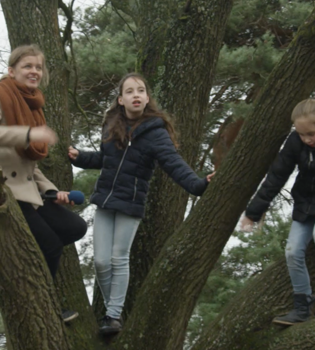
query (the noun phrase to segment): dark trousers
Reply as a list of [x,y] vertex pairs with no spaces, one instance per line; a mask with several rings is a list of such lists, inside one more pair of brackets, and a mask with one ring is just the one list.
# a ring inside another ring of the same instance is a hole
[[45,200],[43,205],[36,210],[29,202],[17,201],[20,207],[32,233],[42,251],[53,278],[55,277],[57,271],[60,258],[63,250],[63,246],[68,245],[82,238],[85,234],[87,230],[87,224],[81,217],[67,209],[64,206],[57,204],[50,200]]

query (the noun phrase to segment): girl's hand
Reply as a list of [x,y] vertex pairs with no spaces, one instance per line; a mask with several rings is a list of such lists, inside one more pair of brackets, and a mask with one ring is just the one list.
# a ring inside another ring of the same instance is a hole
[[215,174],[217,172],[213,172],[213,173],[206,176],[208,182],[210,182],[212,178]]
[[254,224],[254,221],[253,221],[247,217],[245,216],[244,216],[241,221],[240,225],[240,229],[243,231],[248,232],[252,232]]
[[57,200],[53,201],[56,203],[59,204],[69,204],[74,205],[74,202],[72,201],[70,202],[68,197],[69,193],[70,192],[60,191],[58,192],[57,193]]
[[69,146],[68,151],[68,155],[70,159],[75,160],[76,160],[77,156],[78,158],[79,152],[79,151],[71,146]]
[[46,126],[33,127],[30,129],[29,136],[29,140],[35,142],[44,142],[53,145],[58,142],[58,138],[56,134],[52,129],[45,125]]

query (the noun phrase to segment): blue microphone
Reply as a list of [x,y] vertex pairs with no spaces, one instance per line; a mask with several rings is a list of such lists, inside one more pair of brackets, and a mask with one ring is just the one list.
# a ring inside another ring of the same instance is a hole
[[[70,202],[72,201],[75,203],[73,204],[79,205],[84,203],[84,199],[85,199],[84,195],[81,191],[73,190],[72,192],[71,190],[68,196]],[[56,200],[57,198],[57,192],[53,192],[55,193],[50,193],[42,194],[41,196],[43,200],[46,199]]]

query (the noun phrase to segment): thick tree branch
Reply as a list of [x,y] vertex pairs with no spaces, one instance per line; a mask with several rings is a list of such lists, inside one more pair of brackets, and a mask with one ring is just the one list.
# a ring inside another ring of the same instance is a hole
[[[224,309],[216,319],[205,331],[194,346],[192,350],[224,350],[228,349],[239,350],[248,350],[283,349],[297,350],[304,349],[303,344],[308,344],[310,341],[315,346],[315,338],[304,337],[303,334],[308,333],[311,329],[313,335],[315,328],[315,319],[302,325],[296,329],[292,334],[288,328],[286,332],[283,327],[275,326],[270,322],[275,315],[284,314],[292,308],[292,289],[290,285],[290,279],[287,270],[285,259],[284,257],[271,265],[261,274],[252,279],[250,284],[239,293]],[[307,252],[307,266],[308,266],[313,288],[315,287],[315,283],[314,244],[312,243]],[[306,350],[311,348],[305,347]]]

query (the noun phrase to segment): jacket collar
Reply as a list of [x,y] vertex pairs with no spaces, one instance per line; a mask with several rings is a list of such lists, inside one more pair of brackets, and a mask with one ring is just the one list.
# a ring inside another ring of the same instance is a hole
[[133,132],[132,135],[132,139],[133,139],[146,132],[149,130],[155,129],[158,128],[164,128],[165,126],[164,120],[158,117],[150,117],[142,122]]

